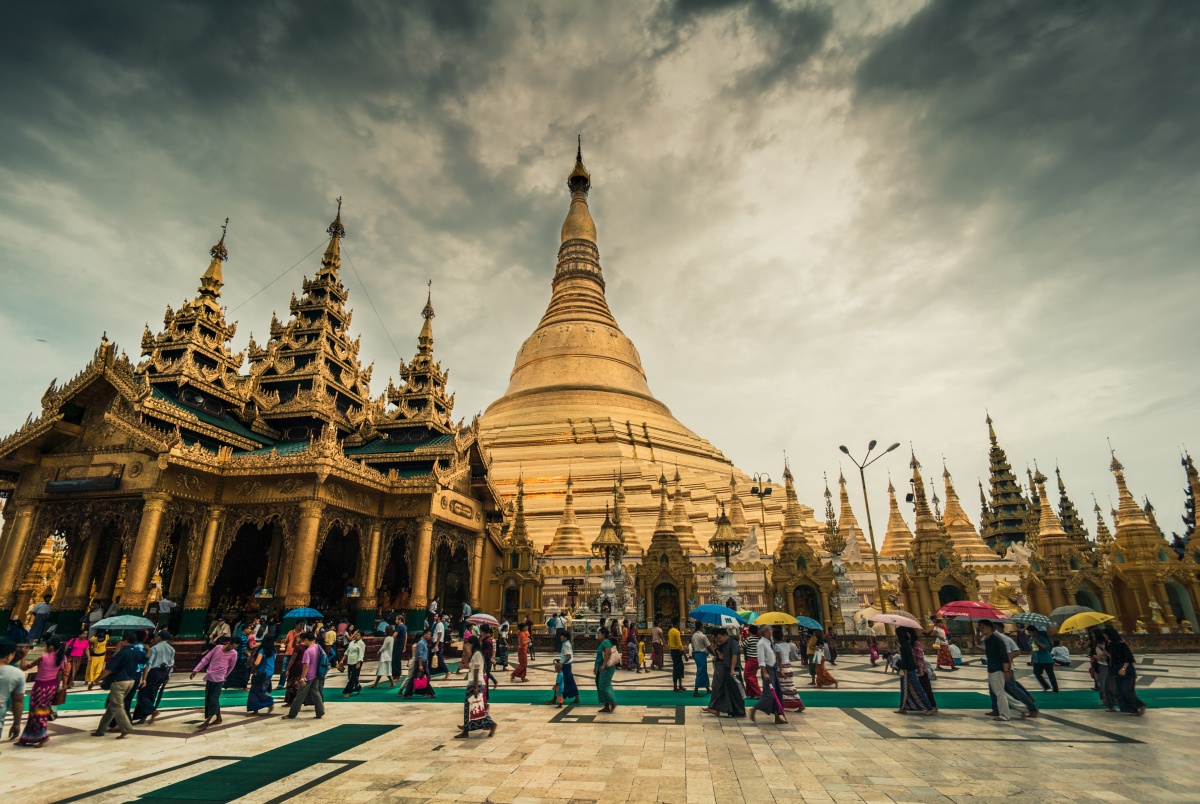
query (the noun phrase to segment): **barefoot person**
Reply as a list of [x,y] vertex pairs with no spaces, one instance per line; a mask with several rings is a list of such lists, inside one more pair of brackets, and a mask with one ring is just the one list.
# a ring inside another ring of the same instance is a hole
[[465,694],[463,721],[459,735],[455,735],[455,739],[464,739],[469,737],[471,732],[486,729],[490,738],[495,733],[496,725],[488,713],[488,684],[482,647],[479,637],[472,635],[466,639],[466,646],[470,653]]
[[779,694],[778,667],[778,660],[772,639],[772,629],[765,626],[759,630],[757,648],[757,663],[762,679],[762,689],[757,703],[751,713],[752,722],[760,711],[773,716],[775,724],[783,724],[787,722],[782,713],[783,709]]
[[199,725],[198,730],[206,729],[210,725],[222,723],[220,704],[221,691],[238,661],[238,655],[235,643],[227,636],[217,637],[217,644],[200,661],[189,675],[189,679],[193,679],[201,670],[205,671],[205,688],[204,721]]

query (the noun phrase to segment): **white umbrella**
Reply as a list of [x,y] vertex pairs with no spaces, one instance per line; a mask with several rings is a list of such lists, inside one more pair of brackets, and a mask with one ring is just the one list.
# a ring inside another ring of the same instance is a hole
[[467,618],[467,622],[478,625],[489,625],[494,627],[498,627],[499,623],[497,619],[489,614],[481,613],[476,613]]

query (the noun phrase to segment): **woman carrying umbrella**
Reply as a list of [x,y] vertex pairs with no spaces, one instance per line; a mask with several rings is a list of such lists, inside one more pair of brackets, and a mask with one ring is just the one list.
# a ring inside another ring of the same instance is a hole
[[900,680],[901,702],[897,714],[906,714],[910,711],[919,711],[925,714],[933,714],[932,708],[919,681],[918,671],[919,667],[912,647],[915,630],[906,626],[901,626],[896,629],[900,652]]
[[1032,662],[1035,675],[1044,692],[1048,691],[1057,694],[1059,690],[1054,668],[1054,659],[1051,651],[1053,647],[1045,630],[1039,630],[1033,625],[1026,625],[1025,630],[1030,640],[1032,653]]

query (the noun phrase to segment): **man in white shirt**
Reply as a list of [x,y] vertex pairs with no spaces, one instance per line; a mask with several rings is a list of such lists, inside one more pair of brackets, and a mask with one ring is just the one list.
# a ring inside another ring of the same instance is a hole
[[8,735],[9,740],[15,739],[20,735],[26,680],[25,673],[20,670],[16,652],[18,647],[10,640],[0,640],[0,724],[1,726],[11,705],[14,720]]
[[446,665],[444,652],[445,638],[445,625],[440,619],[434,624],[432,634],[434,652],[437,658],[437,669],[443,672],[443,678],[448,678],[449,674],[448,666]]
[[[1003,642],[1008,653],[1012,670],[1004,685],[1004,690],[1010,699],[1009,704],[1019,710],[1024,710],[1028,717],[1037,718],[1039,710],[1034,700],[1027,690],[1016,679],[1015,666],[1015,659],[1021,652],[1015,640],[1004,632],[1001,626],[997,624],[994,633]],[[1000,713],[993,693],[992,698],[992,710],[988,715],[995,716]]]
[[89,626],[93,626],[104,617],[104,611],[100,602],[96,600],[93,604],[88,616]]
[[754,721],[758,710],[773,715],[775,724],[783,724],[788,721],[782,716],[781,699],[778,693],[778,664],[773,639],[773,630],[770,626],[759,629],[759,640],[756,652],[760,671],[762,675],[762,692],[751,714],[751,720]]

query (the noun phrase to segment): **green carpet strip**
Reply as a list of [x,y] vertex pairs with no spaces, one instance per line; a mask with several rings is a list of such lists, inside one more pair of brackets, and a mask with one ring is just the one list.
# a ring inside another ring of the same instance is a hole
[[[805,706],[868,709],[895,708],[899,702],[898,684],[894,690],[799,690]],[[708,705],[708,696],[694,697],[691,692],[675,693],[665,689],[617,689],[617,703],[632,706],[676,706],[699,707]],[[1033,691],[1038,706],[1047,710],[1082,710],[1101,709],[1097,694],[1091,690],[1067,690],[1055,695]],[[1149,706],[1159,708],[1200,708],[1200,688],[1177,688],[1173,689],[1139,689],[1138,694]],[[405,702],[397,693],[398,688],[365,688],[361,693],[347,697],[340,694],[344,683],[337,677],[334,684],[325,686],[325,702],[330,705],[346,701],[368,703],[396,703]],[[504,686],[490,694],[491,702],[499,704],[544,704],[550,697],[550,690],[532,685]],[[982,685],[978,691],[960,690],[934,691],[941,709],[987,709],[991,704],[986,690]],[[203,689],[168,690],[163,694],[162,709],[203,706]],[[94,692],[70,695],[60,711],[101,711],[104,706],[105,694]],[[462,705],[464,691],[462,687],[440,687],[434,682],[435,699],[413,696],[410,703]],[[229,690],[222,693],[222,707],[244,707],[247,695],[239,691]],[[581,690],[581,705],[599,705],[594,688]],[[283,690],[273,692],[277,700],[282,700]]]
[[158,801],[195,802],[229,802],[258,790],[290,775],[297,773],[394,730],[397,726],[365,725],[340,725],[323,732],[239,761],[227,766],[143,794],[138,798]]

